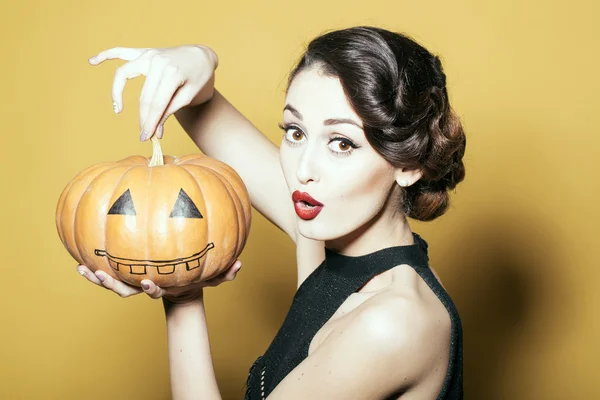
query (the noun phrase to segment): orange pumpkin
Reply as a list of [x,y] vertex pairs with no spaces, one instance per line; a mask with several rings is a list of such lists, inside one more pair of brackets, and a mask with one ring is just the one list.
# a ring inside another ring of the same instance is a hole
[[59,237],[73,258],[93,271],[101,270],[132,285],[140,286],[141,279],[149,279],[161,287],[180,286],[209,279],[228,269],[236,261],[245,245],[251,224],[251,208],[248,193],[239,175],[229,166],[217,160],[201,154],[180,157],[164,156],[164,165],[159,160],[163,160],[158,140],[153,139],[155,153],[152,159],[136,155],[119,161],[94,165],[81,172],[66,186],[57,204],[56,221]]

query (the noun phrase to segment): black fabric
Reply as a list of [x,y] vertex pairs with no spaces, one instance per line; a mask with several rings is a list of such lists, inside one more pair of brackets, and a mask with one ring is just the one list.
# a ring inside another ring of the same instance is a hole
[[436,279],[428,265],[427,242],[414,232],[415,245],[389,247],[366,255],[355,257],[345,256],[327,249],[325,260],[309,275],[298,289],[282,326],[267,351],[254,362],[248,375],[245,400],[257,400],[266,398],[281,381],[288,374],[308,356],[309,345],[317,332],[331,317],[346,299],[358,290],[373,277],[400,264],[408,264],[419,274],[445,306],[450,316],[451,322],[450,353],[448,370],[443,387],[437,400],[457,400],[463,398],[462,368],[462,328],[460,318],[456,308],[450,297]]

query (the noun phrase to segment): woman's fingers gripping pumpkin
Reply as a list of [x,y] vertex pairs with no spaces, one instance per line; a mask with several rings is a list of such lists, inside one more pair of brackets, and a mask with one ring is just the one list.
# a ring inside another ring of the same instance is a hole
[[89,281],[99,286],[101,286],[114,292],[121,297],[128,297],[142,292],[142,290],[133,286],[127,284],[121,281],[116,280],[102,271],[92,272],[90,269],[83,265],[78,265],[77,268],[78,273],[84,277]]
[[237,274],[241,268],[241,261],[237,260],[230,268],[214,278],[204,282],[204,285],[212,287],[217,286],[223,282],[232,281],[237,275]]
[[166,294],[166,290],[156,285],[153,281],[146,279],[141,281],[142,288],[145,293],[150,297],[154,299],[156,299],[160,298]]
[[[162,139],[162,124],[166,118],[179,109],[190,103],[191,97],[189,94],[181,93],[180,88],[185,85],[185,77],[178,67],[171,63],[166,58],[159,56],[154,57],[143,88],[140,98],[140,122],[141,132],[140,139],[143,141],[148,140],[156,132],[158,137]],[[160,132],[158,129],[160,125]]]
[[126,61],[130,61],[136,59],[145,52],[151,49],[147,48],[138,48],[118,47],[114,47],[103,51],[89,58],[89,63],[93,65],[97,65],[101,63],[106,60],[119,59]]
[[160,139],[163,132],[163,126],[167,118],[185,106],[194,106],[208,101],[214,93],[214,71],[218,65],[218,58],[215,52],[206,46],[196,45],[185,45],[157,50],[157,53],[152,56],[151,63],[140,99],[140,125],[142,132],[141,137],[142,141],[149,139],[155,132]]
[[147,295],[154,299],[158,299],[164,297],[174,303],[184,303],[201,296],[202,289],[205,287],[214,287],[224,282],[231,281],[234,279],[241,268],[241,261],[237,260],[231,267],[214,278],[209,280],[190,284],[183,287],[162,288],[158,286],[150,280],[145,280],[141,281],[142,288]]
[[211,98],[214,92],[214,71],[218,64],[218,57],[209,47],[198,45],[185,45],[175,47],[156,49],[115,48],[104,51],[89,59],[91,65],[97,65],[108,59],[119,59],[129,61],[124,65],[119,67],[115,75],[112,97],[114,110],[118,113],[123,109],[122,94],[127,81],[140,75],[146,75],[146,80],[140,98],[140,118],[141,140],[148,140],[155,133],[162,138],[163,125],[166,119],[180,109],[188,105],[197,105],[207,101]]
[[119,280],[115,279],[106,273],[99,270],[95,272],[96,277],[101,281],[102,286],[116,293],[121,297],[128,297],[142,292],[141,289],[127,284]]
[[151,49],[145,48],[136,48],[114,47],[116,48],[107,49],[88,59],[88,62],[92,65],[98,65],[107,60],[120,59],[128,62],[116,70],[112,91],[113,107],[115,113],[119,113],[123,108],[122,94],[125,86],[128,79],[132,79],[144,73],[144,59],[141,59],[142,54],[148,57]]
[[91,282],[99,286],[102,286],[102,283],[95,274],[84,265],[78,265],[77,268],[78,273],[84,277]]

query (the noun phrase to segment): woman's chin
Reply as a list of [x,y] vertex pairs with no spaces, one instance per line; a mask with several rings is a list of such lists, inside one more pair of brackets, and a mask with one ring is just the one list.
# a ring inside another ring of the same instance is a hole
[[314,220],[304,220],[298,217],[298,231],[300,235],[307,239],[314,240],[320,240],[320,229],[317,228]]
[[318,241],[326,241],[333,240],[341,236],[335,233],[337,232],[332,232],[331,228],[317,219],[309,220],[304,220],[298,217],[298,231],[300,235],[307,239]]

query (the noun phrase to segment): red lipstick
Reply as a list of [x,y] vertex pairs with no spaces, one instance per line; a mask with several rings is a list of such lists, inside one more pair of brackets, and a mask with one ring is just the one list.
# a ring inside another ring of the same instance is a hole
[[304,220],[310,220],[315,218],[320,212],[324,206],[324,205],[313,198],[307,193],[298,191],[294,191],[292,194],[292,199],[294,203],[295,210],[297,215]]

